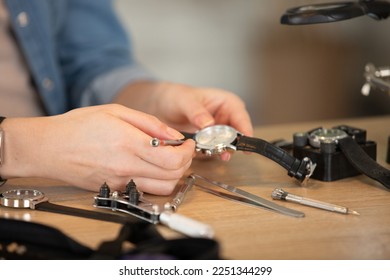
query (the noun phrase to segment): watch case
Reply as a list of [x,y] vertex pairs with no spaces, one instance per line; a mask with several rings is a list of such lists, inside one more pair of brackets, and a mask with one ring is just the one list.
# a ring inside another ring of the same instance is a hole
[[[358,176],[356,175],[362,174],[351,164],[347,158],[339,148],[336,143],[321,143],[320,148],[313,147],[309,144],[308,137],[312,131],[319,129],[319,127],[308,132],[302,133],[295,133],[294,136],[292,151],[294,156],[299,159],[303,159],[304,157],[308,157],[317,165],[311,177],[311,178],[323,181],[333,181],[349,177]],[[372,158],[376,161],[376,143],[373,141],[366,140],[366,130],[345,125],[334,126],[333,129],[339,129],[344,131],[355,140],[364,151]]]

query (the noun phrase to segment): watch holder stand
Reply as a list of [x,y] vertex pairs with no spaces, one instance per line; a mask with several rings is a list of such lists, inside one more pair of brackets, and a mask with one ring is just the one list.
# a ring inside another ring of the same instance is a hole
[[[323,181],[333,181],[362,174],[350,162],[341,150],[334,142],[330,143],[322,142],[319,147],[314,147],[310,144],[309,135],[319,128],[317,128],[310,131],[301,133],[301,132],[293,134],[293,155],[298,158],[308,157],[317,164],[316,168],[312,174],[311,178]],[[376,143],[373,141],[366,140],[366,130],[351,127],[343,125],[340,125],[333,128],[344,131],[355,140],[364,151],[374,160],[376,160]]]
[[[360,1],[333,2],[316,4],[307,4],[299,7],[295,7],[287,9],[280,19],[281,24],[292,25],[305,25],[326,23],[330,23],[354,18],[362,16],[367,16],[377,21],[387,19],[390,14],[390,2],[379,0],[358,0]],[[368,63],[365,67],[365,77],[366,81],[361,90],[362,94],[367,96],[373,88],[377,88],[383,91],[387,91],[390,97],[390,67],[382,67],[376,68],[372,63]],[[344,178],[350,176],[355,173],[352,168],[342,165],[342,170],[333,172],[334,165],[341,164],[340,160],[332,160],[336,157],[334,155],[326,156],[321,154],[320,158],[324,159],[324,162],[336,162],[328,167],[322,167],[318,166],[311,178],[320,178],[330,180],[336,179],[336,177]],[[380,177],[388,182],[388,171],[380,167]],[[386,161],[390,164],[390,135],[387,147],[387,156]],[[303,148],[294,147],[297,153],[301,153]],[[318,156],[318,153],[305,151],[314,156]],[[373,173],[369,172],[376,177],[378,176],[374,174],[377,170]],[[334,174],[339,172],[339,176]],[[323,158],[329,157],[327,160]],[[324,174],[328,171],[328,175]],[[362,148],[366,145],[364,143]]]

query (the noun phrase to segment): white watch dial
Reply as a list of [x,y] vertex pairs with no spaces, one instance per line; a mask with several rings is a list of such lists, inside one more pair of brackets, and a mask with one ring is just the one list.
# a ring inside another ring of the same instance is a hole
[[347,137],[348,135],[345,131],[338,129],[327,129],[323,128],[312,132],[309,136],[309,141],[312,146],[318,148],[320,147],[320,143],[326,141],[336,141],[343,138]]
[[217,125],[213,126],[207,127],[199,131],[195,136],[195,140],[198,148],[211,150],[217,148],[225,147],[229,145],[236,139],[237,135],[237,131],[233,128],[229,126],[225,125]]

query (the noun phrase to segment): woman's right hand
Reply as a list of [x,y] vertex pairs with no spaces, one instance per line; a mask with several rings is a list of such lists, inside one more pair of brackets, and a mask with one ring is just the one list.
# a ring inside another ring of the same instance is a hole
[[62,180],[73,185],[98,192],[101,185],[105,182],[113,189],[117,190],[122,189],[132,178],[141,191],[161,195],[168,195],[173,191],[177,183],[190,166],[194,155],[195,145],[194,140],[188,140],[179,146],[167,146],[151,147],[150,140],[154,137],[165,139],[179,139],[183,137],[179,132],[169,127],[153,116],[115,104],[110,104],[76,109],[60,115],[50,117],[28,118],[10,118],[3,121],[2,127],[5,132],[5,150],[4,163],[0,168],[0,173],[3,178],[24,177],[42,177]]

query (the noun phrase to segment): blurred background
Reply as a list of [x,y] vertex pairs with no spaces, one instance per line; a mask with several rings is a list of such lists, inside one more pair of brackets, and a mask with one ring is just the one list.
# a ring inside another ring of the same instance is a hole
[[355,117],[390,114],[390,97],[387,93],[379,91],[372,92],[368,97],[361,95],[361,88],[364,83],[364,67],[369,61],[376,66],[390,66],[390,19],[380,21],[376,21],[366,16],[334,23],[298,26],[280,25],[280,17],[288,8],[309,4],[343,1],[293,0],[144,0],[116,0],[115,4],[120,18],[131,36],[137,59],[158,78],[196,86],[220,88],[237,93],[245,102],[255,125]]

